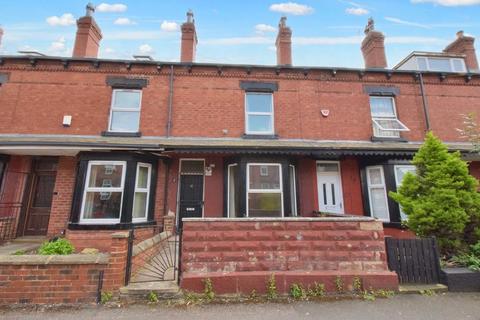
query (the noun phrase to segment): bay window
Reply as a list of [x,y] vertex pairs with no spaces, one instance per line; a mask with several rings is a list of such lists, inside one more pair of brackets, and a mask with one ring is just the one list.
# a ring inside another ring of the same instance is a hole
[[281,164],[269,164],[249,163],[247,166],[247,217],[283,217],[283,194],[282,181]]
[[390,222],[390,216],[386,188],[383,166],[371,166],[366,168],[366,175],[368,192],[368,196],[370,208],[370,215],[373,217],[386,222]]
[[[411,165],[396,165],[394,166],[395,174],[395,180],[397,192],[401,185],[405,174],[409,172],[415,174],[416,170],[415,166]],[[400,205],[399,204],[400,216],[400,217],[402,221],[407,219],[406,215],[403,211]]]
[[137,169],[134,198],[133,204],[133,208],[132,221],[147,221],[148,206],[148,202],[150,190],[151,164],[142,163],[138,163]]
[[126,162],[122,161],[91,161],[88,165],[86,184],[84,191],[80,222],[85,223],[94,222],[107,223],[114,223],[119,222],[123,196],[125,177],[125,172]]

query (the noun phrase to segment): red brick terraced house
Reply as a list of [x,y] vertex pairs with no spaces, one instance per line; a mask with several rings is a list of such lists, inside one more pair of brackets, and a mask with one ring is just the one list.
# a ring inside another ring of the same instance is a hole
[[[169,216],[176,226],[184,229],[182,264],[184,287],[198,288],[200,278],[213,277],[223,291],[247,291],[257,287],[269,272],[300,279],[306,275],[360,274],[373,286],[396,287],[395,275],[386,268],[383,236],[413,237],[401,224],[404,215],[398,205],[388,197],[388,192],[396,189],[405,173],[415,169],[409,161],[421,145],[426,132],[431,130],[453,150],[461,151],[470,161],[471,174],[480,177],[480,162],[469,154],[471,147],[459,134],[464,114],[480,112],[480,77],[473,38],[459,32],[456,39],[440,53],[414,52],[392,69],[387,68],[383,34],[375,29],[372,20],[367,26],[361,48],[366,68],[301,67],[292,64],[291,31],[283,17],[279,23],[276,66],[195,63],[197,38],[191,11],[181,29],[181,62],[161,62],[142,57],[130,60],[97,59],[102,34],[90,11],[76,22],[78,29],[72,57],[57,57],[34,54],[0,57],[0,216],[11,237],[42,235],[49,237],[64,235],[79,249],[93,247],[109,252],[112,233],[136,226],[154,226]],[[277,239],[306,239],[308,248],[297,243],[277,244]],[[364,250],[369,241],[378,245],[372,251]],[[222,284],[218,279],[228,275],[231,281]],[[317,217],[319,212],[326,213],[328,217]]]

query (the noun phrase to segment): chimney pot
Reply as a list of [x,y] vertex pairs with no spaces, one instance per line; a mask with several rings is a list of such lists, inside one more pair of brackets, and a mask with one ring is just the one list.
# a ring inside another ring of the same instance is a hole
[[279,27],[278,34],[276,40],[277,65],[281,65],[288,66],[292,65],[292,57],[291,40],[292,32],[290,28],[286,24],[287,17],[283,16],[280,20],[278,27]]
[[93,16],[95,9],[94,4],[88,3],[86,7],[86,14],[82,17],[77,20],[77,30],[74,48],[73,53],[73,57],[86,58],[96,58],[98,54],[99,47],[102,36],[101,30],[98,25],[97,25]]
[[479,68],[474,45],[475,38],[464,34],[464,30],[461,30],[456,33],[456,39],[445,48],[442,52],[464,55],[465,57],[465,63],[469,71],[479,72]]
[[384,43],[385,39],[384,35],[380,32],[375,30],[374,25],[374,20],[370,17],[364,31],[366,36],[362,42],[361,49],[364,58],[365,64],[365,68],[387,68],[387,62],[385,52],[385,48]]
[[188,10],[187,15],[187,21],[181,25],[181,31],[182,32],[181,39],[181,55],[180,59],[182,63],[190,63],[195,61],[196,51],[196,46],[198,42],[196,33],[194,15],[192,10]]

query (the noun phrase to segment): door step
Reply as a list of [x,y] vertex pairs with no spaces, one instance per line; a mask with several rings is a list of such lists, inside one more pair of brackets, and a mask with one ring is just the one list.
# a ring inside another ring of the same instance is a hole
[[149,282],[131,283],[127,286],[120,288],[120,297],[128,300],[139,301],[139,300],[146,301],[148,296],[151,292],[155,293],[159,299],[169,299],[179,297],[181,294],[181,292],[176,281],[159,281],[155,282]]
[[446,285],[440,284],[403,284],[399,286],[399,292],[402,293],[407,294],[418,293],[423,294],[421,293],[432,292],[439,293],[446,292],[448,291],[448,287]]

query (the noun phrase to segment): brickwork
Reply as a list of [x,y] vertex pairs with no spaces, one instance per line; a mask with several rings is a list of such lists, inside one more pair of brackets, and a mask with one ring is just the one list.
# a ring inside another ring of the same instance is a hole
[[51,261],[48,263],[13,263],[6,264],[0,261],[0,305],[25,304],[67,304],[96,303],[100,271],[106,268],[106,261],[98,263],[94,262],[84,263],[65,262],[55,263]]
[[60,234],[66,230],[70,214],[76,175],[76,157],[59,157],[55,185],[50,214],[48,229],[48,236],[54,236]]
[[182,269],[183,275],[182,288],[196,290],[202,278],[215,277],[221,274],[225,287],[229,283],[236,288],[222,289],[228,291],[249,293],[253,288],[241,288],[237,286],[239,279],[249,279],[249,275],[264,277],[273,273],[283,278],[285,282],[291,281],[290,277],[302,275],[311,283],[317,278],[329,279],[335,275],[350,278],[377,275],[379,280],[370,283],[371,286],[393,288],[397,285],[396,274],[389,272],[387,267],[382,223],[374,221],[347,221],[340,219],[333,221],[319,219],[291,221],[280,220],[264,221],[242,220],[228,221],[188,221],[184,223],[182,251]]

